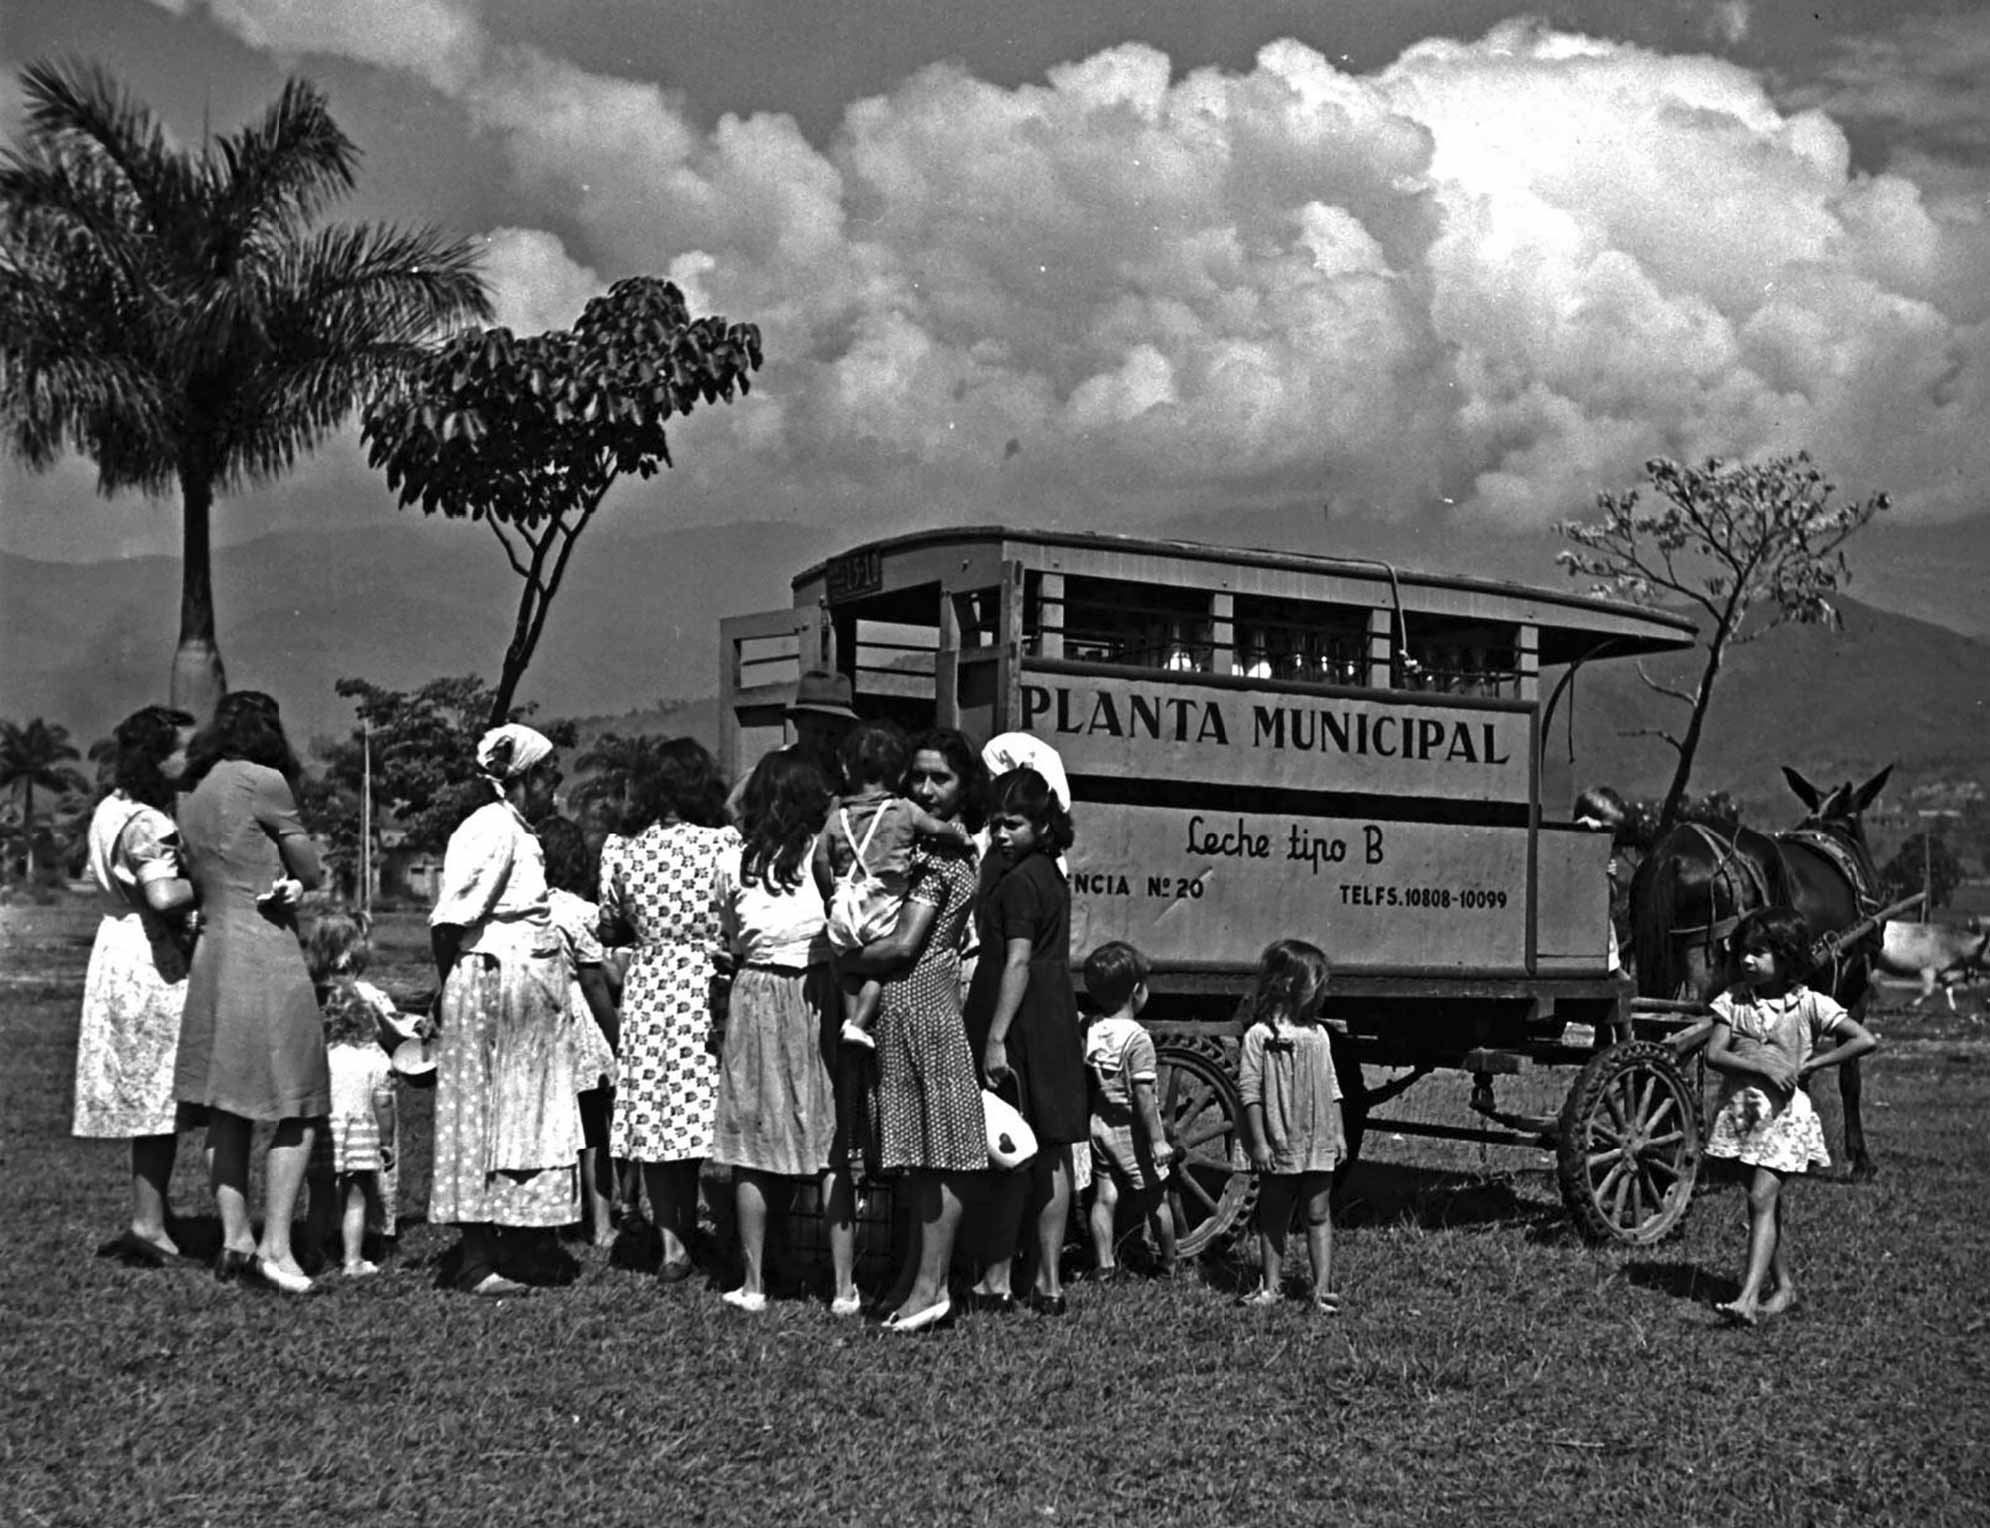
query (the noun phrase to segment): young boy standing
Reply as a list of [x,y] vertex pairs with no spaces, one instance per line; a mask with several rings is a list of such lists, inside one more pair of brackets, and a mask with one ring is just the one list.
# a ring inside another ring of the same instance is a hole
[[1133,946],[1115,940],[1092,951],[1084,963],[1084,984],[1099,1014],[1087,1029],[1084,1054],[1089,1074],[1092,1105],[1091,1142],[1095,1162],[1094,1195],[1089,1218],[1098,1278],[1111,1281],[1120,1275],[1115,1246],[1115,1226],[1120,1201],[1125,1198],[1131,1218],[1149,1225],[1162,1271],[1172,1274],[1176,1259],[1176,1229],[1165,1191],[1175,1151],[1166,1138],[1157,1099],[1157,1060],[1154,1042],[1137,1018],[1147,1001],[1148,960]]

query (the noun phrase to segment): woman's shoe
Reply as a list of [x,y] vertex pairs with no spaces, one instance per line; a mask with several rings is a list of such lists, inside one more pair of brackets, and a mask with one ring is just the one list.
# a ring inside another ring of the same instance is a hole
[[1062,1293],[1051,1295],[1033,1289],[1026,1298],[1029,1309],[1039,1315],[1053,1317],[1063,1317],[1068,1311],[1068,1301]]
[[223,1248],[216,1255],[212,1265],[213,1277],[220,1283],[239,1283],[255,1276],[257,1257],[253,1252],[244,1252]]
[[113,1258],[125,1266],[137,1268],[160,1268],[173,1254],[146,1240],[135,1232],[128,1229],[118,1236],[100,1245],[96,1250],[97,1257]]
[[928,1330],[938,1330],[951,1325],[953,1315],[951,1302],[944,1298],[909,1317],[902,1312],[895,1312],[884,1321],[882,1331],[905,1334]]
[[849,1295],[835,1298],[830,1302],[829,1309],[832,1316],[839,1318],[855,1317],[862,1311],[863,1300],[860,1294],[854,1292]]
[[275,1290],[292,1295],[302,1295],[311,1293],[315,1287],[313,1280],[301,1272],[289,1272],[258,1256],[251,1255],[250,1260],[253,1275]]
[[1015,1314],[1019,1307],[1014,1294],[1006,1292],[970,1291],[966,1297],[968,1311],[1005,1316]]
[[521,1297],[531,1294],[533,1286],[507,1278],[492,1271],[473,1283],[461,1285],[463,1292],[483,1298]]
[[1249,1308],[1269,1308],[1278,1305],[1282,1300],[1283,1296],[1281,1291],[1273,1287],[1262,1286],[1239,1297],[1237,1304]]
[[743,1288],[726,1292],[721,1296],[723,1303],[750,1314],[763,1313],[767,1309],[768,1298],[764,1292],[749,1292]]

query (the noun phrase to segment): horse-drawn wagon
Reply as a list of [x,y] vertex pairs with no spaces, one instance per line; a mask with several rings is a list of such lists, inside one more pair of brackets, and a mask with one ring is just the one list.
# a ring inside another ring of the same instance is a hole
[[[1154,962],[1147,1019],[1160,1045],[1164,1117],[1183,1149],[1184,1250],[1207,1247],[1243,1222],[1252,1194],[1234,1072],[1238,1008],[1263,945],[1277,936],[1309,937],[1328,951],[1335,970],[1329,1013],[1355,1147],[1365,1129],[1555,1149],[1564,1199],[1587,1234],[1632,1243],[1661,1237],[1685,1211],[1699,1159],[1698,1093],[1654,1033],[1669,1016],[1633,1005],[1629,983],[1611,969],[1606,836],[1581,830],[1547,802],[1571,799],[1548,760],[1547,729],[1570,678],[1585,663],[1690,646],[1693,627],[1673,616],[1569,593],[1403,570],[1378,562],[1086,534],[981,529],[926,532],[867,544],[799,574],[792,608],[722,623],[721,748],[735,772],[784,741],[782,713],[801,669],[835,669],[852,679],[858,712],[910,726],[954,725],[979,738],[1027,730],[1057,748],[1069,774],[1079,839],[1070,856],[1073,959],[1107,938],[1131,940]],[[1384,1099],[1439,1068],[1470,1073],[1475,1117],[1454,1124],[1378,1117]],[[1497,1079],[1534,1065],[1577,1071],[1558,1116],[1530,1117],[1499,1109]],[[1395,1074],[1371,1091],[1364,1070]]]

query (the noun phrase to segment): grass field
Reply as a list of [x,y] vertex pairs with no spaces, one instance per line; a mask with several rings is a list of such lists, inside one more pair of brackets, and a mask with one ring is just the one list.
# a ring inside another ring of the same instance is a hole
[[[197,1266],[132,1272],[89,1255],[124,1212],[122,1148],[68,1136],[70,1072],[90,920],[73,909],[0,908],[0,1130],[5,1238],[0,1244],[0,1522],[26,1524],[469,1524],[1164,1523],[1979,1524],[1990,1520],[1990,1467],[1979,1439],[1990,1354],[1983,1293],[1990,1238],[1975,1192],[1990,1175],[1990,1058],[1977,1023],[1882,1017],[1887,1048],[1868,1072],[1869,1129],[1883,1169],[1875,1186],[1809,1180],[1793,1191],[1799,1308],[1753,1332],[1719,1326],[1708,1305],[1733,1293],[1742,1256],[1739,1195],[1730,1187],[1705,1194],[1674,1242],[1640,1252],[1597,1252],[1567,1233],[1542,1158],[1513,1152],[1416,1158],[1388,1141],[1357,1171],[1355,1204],[1336,1238],[1346,1314],[1326,1321],[1301,1304],[1257,1314],[1230,1303],[1238,1270],[1219,1261],[1176,1283],[1075,1289],[1067,1319],[973,1317],[934,1337],[895,1339],[796,1299],[744,1318],[695,1283],[663,1291],[632,1260],[569,1244],[574,1282],[523,1301],[477,1303],[435,1288],[449,1233],[409,1224],[392,1273],[293,1302],[216,1284]],[[217,1239],[189,1137],[175,1194],[195,1247]],[[390,924],[384,974],[391,989],[421,986],[418,925]],[[419,1123],[405,1133],[404,1219],[425,1201],[427,1151]],[[1836,1142],[1835,1089],[1816,1096]]]

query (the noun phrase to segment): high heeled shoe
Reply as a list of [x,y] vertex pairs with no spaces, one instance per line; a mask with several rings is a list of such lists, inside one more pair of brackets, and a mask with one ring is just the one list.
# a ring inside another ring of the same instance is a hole
[[211,1266],[215,1281],[226,1284],[242,1282],[254,1276],[257,1257],[253,1252],[243,1252],[223,1247],[216,1255]]
[[906,1334],[930,1330],[939,1330],[951,1325],[953,1314],[950,1300],[944,1298],[909,1317],[901,1311],[895,1312],[885,1320],[881,1329],[888,1332]]

